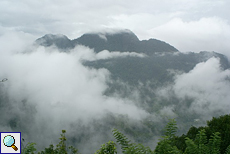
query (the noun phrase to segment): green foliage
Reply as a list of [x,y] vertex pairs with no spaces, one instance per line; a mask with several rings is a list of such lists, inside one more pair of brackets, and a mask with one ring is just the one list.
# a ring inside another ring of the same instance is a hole
[[111,141],[107,142],[107,143],[102,145],[101,148],[94,154],[117,154],[116,144],[112,141]]
[[210,140],[209,138],[209,143],[208,144],[210,153],[213,154],[220,154],[220,141],[221,143],[220,133],[218,132],[217,132],[213,133],[213,134],[211,138]]
[[171,140],[170,140],[166,138],[163,139],[159,141],[157,146],[154,151],[154,154],[179,154],[183,153],[175,146],[172,146]]
[[37,144],[35,143],[28,143],[25,147],[24,149],[23,147],[22,154],[34,154],[34,153],[36,150],[35,145]]
[[209,133],[206,135],[211,137],[211,136],[213,133],[218,132],[220,133],[221,140],[220,147],[220,152],[223,154],[225,153],[225,151],[230,144],[230,114],[227,115],[225,115],[218,117],[213,117],[212,120],[211,120],[207,122],[208,128],[207,132]]
[[185,136],[193,140],[195,140],[196,137],[200,130],[201,131],[202,129],[206,129],[203,127],[201,127],[197,128],[193,126],[189,129],[189,130]]
[[49,147],[44,149],[45,150],[38,153],[39,154],[57,154],[57,151],[55,150],[53,145],[51,145],[53,144],[49,145]]
[[229,145],[226,150],[225,153],[226,154],[230,154],[230,145]]
[[176,135],[173,139],[173,145],[177,147],[180,151],[185,151],[186,147],[187,147],[185,141],[186,141],[186,137],[183,133],[183,135],[179,137],[177,136]]
[[69,148],[72,154],[78,154],[78,150],[74,147],[72,146],[67,147]]
[[113,136],[115,137],[117,141],[121,146],[122,152],[125,154],[149,154],[153,153],[149,147],[145,147],[145,146],[141,144],[131,143],[131,141],[123,134],[117,130],[115,129],[113,129],[112,132],[113,132]]
[[[190,130],[190,134],[193,138],[195,134],[191,134],[191,132],[199,132],[195,135],[195,139],[191,139],[185,136],[182,137],[185,138],[186,149],[185,147],[184,153],[176,147],[176,142],[178,146],[178,142],[176,141],[179,138],[175,136],[176,129],[176,125],[175,120],[170,120],[170,122],[166,125],[165,130],[165,134],[159,142],[155,150],[155,154],[168,154],[173,153],[196,154],[220,154],[221,137],[219,132],[214,132],[208,140],[208,138],[206,134],[206,129],[204,128],[200,130],[192,127]],[[227,149],[226,152],[227,153],[229,149]]]
[[121,146],[122,152],[125,152],[127,148],[128,149],[131,145],[131,141],[123,134],[116,129],[113,129],[112,132],[113,132],[113,136],[115,137],[117,141]]
[[[112,130],[114,136],[117,142],[121,147],[122,152],[125,154],[230,154],[230,145],[226,146],[225,140],[228,144],[230,142],[230,138],[228,138],[230,125],[225,123],[230,121],[230,115],[226,115],[218,118],[214,118],[210,121],[208,121],[208,127],[201,127],[197,128],[195,127],[191,127],[187,134],[180,137],[176,136],[176,132],[177,128],[175,119],[170,119],[168,123],[165,127],[165,131],[164,135],[159,141],[154,151],[147,147],[141,144],[133,143],[123,134],[116,129]],[[71,146],[67,148],[66,143],[65,130],[62,130],[62,135],[61,133],[60,142],[56,145],[56,149],[52,143],[49,147],[44,149],[45,150],[37,153],[39,154],[68,154],[66,153],[78,154],[78,150]],[[94,154],[117,154],[117,150],[116,145],[113,141],[110,141],[105,144],[101,145],[101,148]],[[22,154],[33,154],[36,152],[35,143],[28,143],[24,149],[22,150]],[[225,134],[218,133],[218,130],[223,133]],[[220,127],[222,126],[226,126],[226,128]]]
[[206,133],[204,128],[203,130],[199,131],[197,135],[196,134],[195,143],[197,146],[198,154],[203,154],[207,153],[208,149],[207,144],[207,138]]
[[169,121],[165,128],[165,134],[164,134],[166,138],[170,138],[168,139],[175,137],[175,133],[177,132],[177,125],[175,119],[169,119]]
[[[171,139],[174,144],[172,144],[177,146],[177,148],[184,152],[187,147],[188,149],[188,145],[185,143],[187,138],[191,139],[196,144],[198,149],[204,149],[204,151],[209,151],[209,153],[216,153],[225,154],[228,150],[227,148],[230,144],[230,115],[222,115],[224,116],[217,117],[213,117],[213,119],[207,122],[207,126],[205,127],[201,127],[197,128],[193,126],[190,128],[186,135],[183,135],[179,137],[175,137]],[[205,150],[205,146],[206,148],[208,150]]]
[[144,145],[140,144],[132,143],[134,144],[132,144],[128,147],[124,153],[125,154],[152,154],[153,153],[149,147],[145,147]]
[[[56,150],[52,144],[48,147],[50,148],[45,148],[45,150],[38,153],[39,154],[67,154],[68,152],[67,153],[66,140],[67,140],[65,136],[66,130],[62,130],[62,134],[59,134],[62,136],[58,139],[60,139],[60,141],[56,146]],[[68,148],[72,154],[78,154],[78,150],[72,146],[69,146]]]
[[184,154],[198,154],[198,148],[196,144],[195,145],[194,141],[188,138],[187,137],[185,142],[187,147],[186,148]]
[[62,130],[62,134],[59,134],[62,136],[58,139],[60,139],[60,141],[57,145],[56,151],[61,154],[67,154],[66,142],[65,144],[66,140],[65,134],[67,132],[64,130]]
[[221,141],[220,134],[219,132],[213,133],[212,137],[210,138],[208,142],[207,141],[207,137],[205,133],[205,129],[204,129],[200,131],[199,132],[196,136],[195,141],[191,140],[193,139],[186,138],[186,142],[185,140],[187,146],[185,152],[183,153],[188,154],[220,154],[220,143]]
[[177,127],[175,119],[169,119],[169,121],[165,127],[165,132],[163,137],[162,135],[162,139],[160,139],[156,148],[154,151],[155,154],[179,154],[183,153],[174,145],[174,139],[172,139],[176,137],[175,134],[177,130]]

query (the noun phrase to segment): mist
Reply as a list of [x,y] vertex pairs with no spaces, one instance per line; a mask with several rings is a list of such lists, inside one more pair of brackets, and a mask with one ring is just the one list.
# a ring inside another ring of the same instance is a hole
[[[187,112],[187,115],[191,114],[195,120],[196,116],[201,121],[205,122],[215,116],[219,116],[225,114],[229,114],[229,109],[230,105],[229,102],[230,98],[228,94],[230,87],[229,76],[230,78],[230,70],[228,69],[224,70],[221,68],[220,59],[214,57],[204,62],[198,63],[192,70],[187,73],[176,72],[174,83],[163,87],[159,88],[157,93],[159,97],[169,100],[176,96],[179,101],[176,105],[169,105],[171,108],[171,110],[168,110],[169,113],[174,111],[178,108],[183,109],[183,112]],[[190,103],[185,103],[188,99],[192,100]],[[176,117],[181,115],[173,115]]]
[[[98,120],[103,118],[109,113],[127,115],[133,119],[141,119],[147,116],[148,113],[134,105],[131,100],[117,97],[108,97],[103,94],[107,87],[107,83],[110,79],[110,72],[105,69],[94,69],[83,66],[81,61],[88,60],[121,56],[139,56],[138,54],[132,53],[120,53],[118,52],[110,53],[106,51],[96,54],[90,49],[82,46],[78,46],[69,52],[60,52],[54,47],[44,48],[46,47],[36,47],[28,43],[26,47],[26,39],[20,36],[20,39],[17,39],[17,34],[13,35],[1,36],[1,40],[5,50],[1,50],[0,65],[1,74],[0,78],[8,78],[7,82],[1,83],[1,92],[6,96],[8,101],[1,104],[1,116],[3,120],[1,121],[0,128],[2,131],[22,131],[22,136],[28,141],[37,143],[40,148],[56,142],[62,129],[66,129],[68,133],[80,128],[71,126],[76,124],[88,126],[94,120]],[[18,128],[16,130],[11,127],[6,127],[8,120]],[[100,140],[98,140],[97,147],[100,147]],[[95,131],[95,136],[99,136]],[[89,147],[91,142],[88,141]],[[3,115],[3,111],[7,113]]]
[[[68,144],[75,146],[83,153],[92,153],[99,149],[101,144],[113,139],[111,129],[115,127],[133,130],[141,130],[150,135],[137,137],[128,136],[134,140],[142,140],[153,149],[160,135],[162,135],[162,129],[170,118],[176,118],[179,128],[179,134],[186,133],[191,125],[198,126],[204,125],[206,121],[213,117],[229,113],[229,103],[230,97],[228,93],[230,90],[230,70],[221,68],[220,59],[214,57],[199,63],[188,72],[183,72],[176,70],[167,70],[173,74],[173,81],[155,89],[150,85],[155,82],[150,80],[143,83],[140,81],[135,85],[131,85],[121,80],[113,80],[111,72],[107,69],[89,67],[84,65],[84,61],[95,61],[99,60],[129,57],[144,58],[149,56],[133,52],[123,52],[117,51],[111,52],[106,50],[96,53],[91,49],[79,45],[67,52],[62,51],[54,46],[46,47],[34,45],[34,36],[18,32],[11,31],[0,36],[0,43],[3,47],[0,51],[0,79],[7,78],[8,81],[0,83],[0,113],[1,117],[0,126],[0,131],[21,131],[26,143],[31,142],[37,142],[37,150],[42,150],[50,144],[57,144],[61,130],[65,129],[67,133]],[[124,88],[109,95],[105,94],[111,83],[119,85]],[[154,131],[149,130],[149,126],[154,127]],[[148,102],[151,102],[151,112]],[[194,123],[195,118],[200,120]]]

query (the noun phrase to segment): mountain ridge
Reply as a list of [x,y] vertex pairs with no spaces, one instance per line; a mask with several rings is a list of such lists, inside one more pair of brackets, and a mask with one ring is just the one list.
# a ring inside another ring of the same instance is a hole
[[131,52],[144,53],[148,55],[150,55],[157,52],[178,52],[178,50],[174,47],[166,42],[151,38],[152,39],[146,40],[142,40],[140,41],[136,35],[133,32],[126,30],[122,31],[114,32],[91,33],[88,33],[84,34],[78,38],[71,40],[66,36],[64,35],[57,35],[49,34],[42,36],[44,37],[38,38],[35,42],[36,44],[47,47],[53,45],[65,51],[72,49],[77,45],[81,45],[86,46],[92,49],[97,53],[103,50],[114,51],[127,52]]

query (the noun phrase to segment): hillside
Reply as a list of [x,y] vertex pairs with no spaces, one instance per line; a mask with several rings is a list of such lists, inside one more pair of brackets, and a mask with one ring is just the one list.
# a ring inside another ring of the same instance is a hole
[[78,38],[73,40],[68,39],[66,36],[62,35],[56,35],[48,34],[36,40],[36,43],[40,45],[48,47],[49,46],[54,45],[61,49],[71,49],[75,47],[77,45],[83,45],[93,49],[97,53],[103,50],[114,51],[118,51],[123,52],[127,51],[131,52],[144,53],[148,55],[150,55],[156,52],[177,52],[178,50],[172,46],[162,41],[154,39],[144,40],[140,41],[136,35],[132,32],[127,30],[123,30],[116,33],[91,33],[85,34]]
[[192,125],[198,127],[203,125],[212,117],[229,114],[230,68],[229,61],[225,55],[215,52],[202,51],[198,53],[190,52],[184,54],[168,43],[152,38],[148,40],[139,40],[135,34],[128,30],[108,32],[88,33],[72,40],[64,35],[58,35],[48,34],[36,40],[32,49],[25,50],[26,52],[18,53],[8,57],[3,66],[11,66],[1,70],[1,74],[9,80],[0,83],[0,116],[5,120],[0,120],[0,129],[6,131],[17,131],[22,132],[23,138],[27,141],[36,142],[38,150],[43,149],[51,143],[58,143],[57,137],[62,128],[69,132],[67,144],[72,145],[79,149],[81,153],[93,153],[102,144],[113,138],[111,132],[113,128],[120,130],[134,141],[149,146],[154,149],[169,118],[175,118],[178,124],[178,136],[186,132]]

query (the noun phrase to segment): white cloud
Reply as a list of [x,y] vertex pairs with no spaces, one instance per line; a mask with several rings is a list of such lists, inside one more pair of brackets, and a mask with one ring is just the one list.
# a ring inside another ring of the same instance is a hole
[[120,51],[109,52],[108,50],[104,50],[96,54],[94,58],[93,59],[89,59],[87,60],[92,60],[107,59],[119,57],[125,57],[129,56],[140,57],[145,57],[146,55],[134,52],[118,52]]
[[[25,136],[34,132],[41,135],[27,136],[32,141],[39,143],[42,138],[58,136],[62,129],[72,130],[73,129],[70,125],[80,120],[86,125],[94,119],[102,119],[107,113],[124,114],[134,119],[139,120],[149,115],[143,110],[138,108],[132,101],[132,100],[120,98],[116,96],[106,96],[103,94],[107,87],[107,81],[110,80],[110,72],[105,69],[95,69],[86,67],[82,65],[81,61],[92,57],[96,59],[101,58],[107,58],[130,55],[139,56],[138,54],[130,53],[120,53],[118,52],[110,53],[106,51],[96,54],[90,49],[85,47],[79,46],[72,50],[70,53],[60,52],[53,47],[47,48],[41,47],[35,48],[31,48],[24,50],[28,38],[27,34],[19,33],[14,33],[7,35],[2,35],[0,38],[0,42],[5,43],[4,45],[5,50],[0,52],[2,56],[0,56],[0,69],[1,71],[0,78],[6,78],[9,80],[3,83],[6,95],[9,97],[10,103],[5,105],[9,107],[8,112],[10,112],[12,116],[7,116],[8,122],[14,116],[18,116],[21,124],[25,130],[19,130],[28,132]],[[52,142],[47,140],[41,143],[48,145]],[[7,128],[1,123],[1,130]],[[31,50],[29,52],[21,52],[21,51]],[[25,38],[26,42],[23,42]],[[46,127],[44,129],[40,127]]]
[[230,97],[228,93],[230,90],[230,82],[226,79],[230,77],[230,70],[221,70],[220,67],[219,60],[215,58],[212,58],[205,62],[197,64],[195,68],[189,72],[178,75],[175,81],[175,84],[172,89],[178,97],[182,99],[186,97],[192,98],[195,100],[190,107],[190,110],[202,115],[204,119],[211,118],[217,112],[221,112],[222,114],[226,114],[230,111],[228,110],[230,106],[229,103]]
[[[10,54],[1,58],[1,74],[9,79],[9,91],[13,97],[17,97],[21,95],[21,97],[27,97],[40,104],[36,104],[42,108],[45,104],[50,107],[53,105],[64,104],[69,107],[73,105],[79,108],[83,108],[87,107],[90,115],[90,113],[94,113],[100,114],[104,109],[109,110],[114,108],[112,107],[106,107],[112,98],[107,98],[103,96],[103,92],[107,87],[106,82],[109,78],[109,72],[103,68],[98,70],[85,67],[81,64],[81,60],[91,59],[90,55],[96,59],[102,59],[120,56],[125,56],[130,55],[139,56],[139,54],[133,53],[125,53],[102,51],[96,55],[93,50],[83,47],[78,47],[69,53],[63,53],[52,51],[56,48],[48,48],[40,47],[29,53],[16,53]],[[17,51],[21,49],[20,44],[13,46],[13,48]],[[14,49],[10,48],[4,52],[8,52]],[[116,100],[122,104],[123,100]],[[95,106],[92,108],[88,108],[89,106]],[[74,110],[72,114],[76,114]],[[115,104],[119,106],[119,103]]]
[[[33,35],[26,33],[5,28],[4,28],[0,26],[0,43],[1,45],[0,54],[3,55],[9,54],[9,52],[11,53],[20,52],[24,52],[25,49],[29,47],[28,46],[32,44],[36,38]],[[2,29],[2,33],[1,31]]]
[[173,19],[166,24],[152,29],[150,32],[155,35],[154,36],[158,38],[166,41],[169,42],[175,46],[179,48],[179,50],[183,52],[190,51],[196,52],[205,51],[214,51],[219,52],[225,54],[229,56],[230,46],[228,42],[230,41],[230,27],[229,23],[225,20],[217,17],[212,17],[210,18],[201,18],[200,20],[187,22],[182,20],[183,19],[177,18]]
[[47,33],[63,33],[71,38],[75,38],[84,33],[106,27],[127,28],[137,33],[137,35],[142,39],[146,39],[155,35],[149,34],[149,30],[161,25],[163,25],[173,18],[181,18],[186,21],[198,20],[202,18],[217,16],[224,19],[228,20],[229,9],[228,8],[229,2],[226,0],[214,0],[210,2],[209,0],[174,0],[170,1],[162,0],[148,0],[144,2],[139,0],[135,1],[127,0],[129,1],[112,1],[102,0],[93,2],[89,0],[81,1],[65,0],[48,1],[44,0],[38,1],[40,2],[26,0],[22,1],[6,0],[2,0],[0,3],[1,8],[0,11],[1,16],[0,19],[0,24],[5,27],[11,27],[11,28],[38,35],[43,35]]

